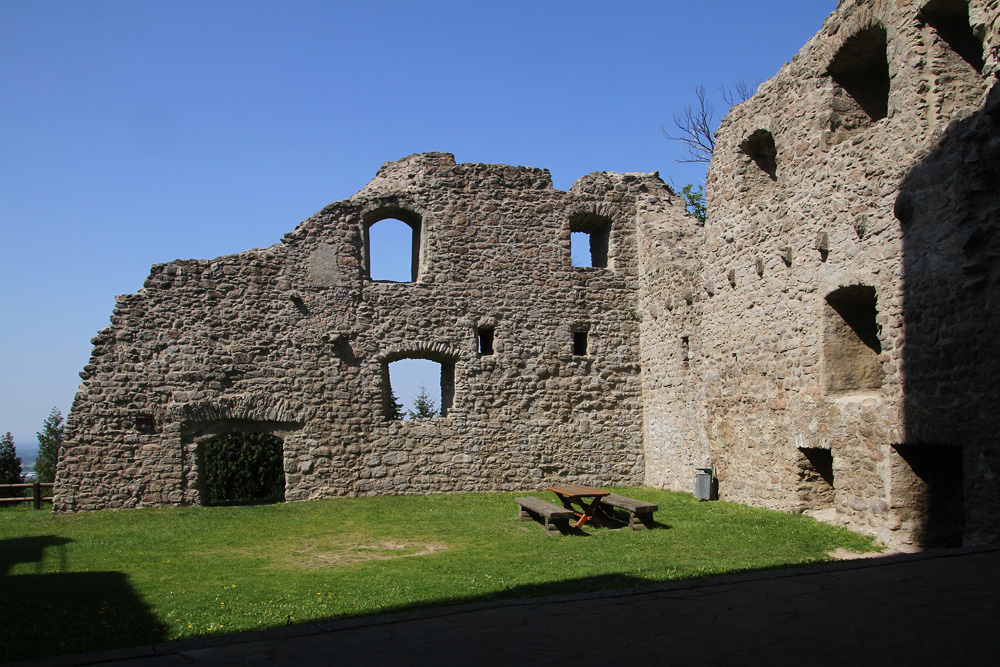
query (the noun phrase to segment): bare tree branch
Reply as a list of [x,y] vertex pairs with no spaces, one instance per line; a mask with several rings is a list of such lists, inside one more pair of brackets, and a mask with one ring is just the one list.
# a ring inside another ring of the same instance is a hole
[[665,128],[661,127],[661,131],[668,139],[680,142],[684,147],[687,153],[687,157],[676,161],[684,163],[709,163],[714,149],[714,105],[707,97],[704,85],[696,86],[697,107],[688,106],[682,114],[674,114],[673,119],[675,125],[681,133],[675,136],[667,132]]
[[[709,164],[714,150],[714,103],[707,98],[706,89],[702,84],[695,88],[697,103],[694,107],[688,106],[683,113],[673,115],[674,124],[680,132],[675,136],[661,126],[661,131],[667,139],[680,142],[685,148],[687,156],[676,161],[682,163],[696,163]],[[739,81],[731,88],[719,87],[722,97],[730,109],[752,97],[759,82],[750,84],[744,79]]]
[[728,89],[723,86],[718,87],[723,99],[727,104],[731,108],[746,101],[752,97],[757,87],[761,83],[759,80],[752,84],[748,83],[745,79],[740,79],[733,87]]

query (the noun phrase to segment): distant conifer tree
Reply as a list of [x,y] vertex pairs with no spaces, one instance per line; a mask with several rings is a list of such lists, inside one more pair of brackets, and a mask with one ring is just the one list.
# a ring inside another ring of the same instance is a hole
[[[22,474],[21,459],[16,454],[15,444],[11,434],[8,430],[5,435],[0,436],[0,484],[17,484],[23,481]],[[20,494],[18,489],[2,489],[0,492],[0,497],[13,497]]]
[[390,420],[402,420],[405,415],[402,404],[400,403],[394,390],[391,390],[391,399],[388,411],[387,418]]
[[419,393],[414,400],[414,410],[409,411],[409,415],[411,419],[420,419],[433,417],[439,415],[434,400],[428,394],[425,386],[421,384]]
[[57,408],[53,407],[49,415],[44,422],[42,432],[36,432],[39,445],[37,457],[34,469],[39,482],[46,483],[54,482],[59,455],[64,433],[63,417]]

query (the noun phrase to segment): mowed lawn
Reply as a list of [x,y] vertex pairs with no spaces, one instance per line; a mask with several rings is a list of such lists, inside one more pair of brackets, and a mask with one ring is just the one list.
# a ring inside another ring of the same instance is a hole
[[590,529],[579,535],[546,536],[538,523],[518,521],[514,495],[533,495],[554,501],[550,492],[442,495],[343,499],[237,507],[200,507],[114,511],[59,516],[22,507],[0,509],[0,662],[59,655],[439,605],[625,587],[708,575],[821,561],[837,548],[861,551],[873,549],[870,539],[807,518],[723,502],[699,502],[690,495],[645,488],[617,489],[619,493],[660,504],[656,530]]

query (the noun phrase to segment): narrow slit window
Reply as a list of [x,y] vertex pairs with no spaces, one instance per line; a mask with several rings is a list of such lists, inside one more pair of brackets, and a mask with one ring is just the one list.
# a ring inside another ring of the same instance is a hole
[[494,355],[494,329],[490,327],[482,327],[477,329],[478,349],[478,353],[482,356]]

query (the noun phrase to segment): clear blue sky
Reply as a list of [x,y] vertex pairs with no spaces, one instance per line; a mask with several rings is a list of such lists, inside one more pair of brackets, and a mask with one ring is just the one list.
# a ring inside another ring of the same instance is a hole
[[654,172],[678,184],[701,181],[704,169],[676,163],[681,147],[663,138],[659,129],[693,100],[693,88],[769,78],[817,31],[837,0],[459,1],[200,1],[0,0],[0,224],[3,252],[0,270],[0,432],[11,430],[20,453],[28,454],[51,407],[68,412],[95,332],[108,325],[115,295],[138,291],[152,264],[180,258],[209,258],[273,244],[325,204],[348,197],[363,186],[383,163],[419,151],[453,152],[459,162],[503,163],[548,168],[562,190],[591,170]]

